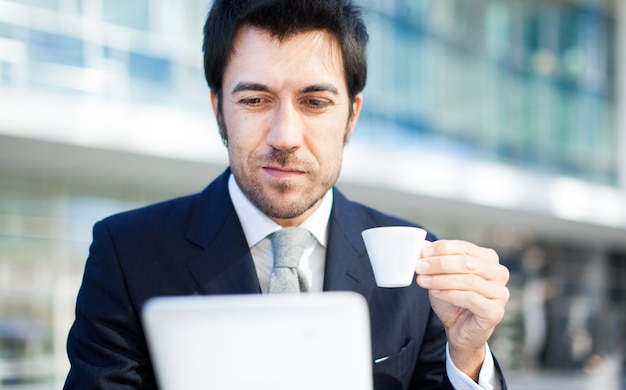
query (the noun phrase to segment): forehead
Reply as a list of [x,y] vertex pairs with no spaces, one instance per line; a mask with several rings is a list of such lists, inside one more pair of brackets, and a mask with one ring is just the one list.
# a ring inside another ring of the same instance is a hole
[[265,30],[249,26],[242,26],[237,32],[233,41],[233,50],[224,73],[223,84],[225,89],[229,89],[228,84],[237,83],[243,81],[251,81],[267,83],[275,83],[281,86],[289,82],[309,82],[314,84],[320,82],[333,83],[342,88],[346,88],[341,49],[335,37],[331,34],[323,30],[315,30],[298,33],[281,39],[272,35]]

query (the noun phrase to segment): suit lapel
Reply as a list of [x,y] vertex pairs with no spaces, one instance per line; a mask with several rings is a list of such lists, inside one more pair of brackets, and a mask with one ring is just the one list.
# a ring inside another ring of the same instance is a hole
[[[229,196],[227,182],[231,171],[228,169],[211,183],[198,197],[186,238],[201,250],[189,260],[189,267],[203,294],[237,294],[260,293],[260,288],[255,268],[244,233]],[[333,208],[329,222],[329,239],[327,249],[324,282],[324,291],[355,291],[368,298],[375,286],[373,274],[361,235],[364,225],[359,219],[359,215],[351,204],[338,190],[334,189]]]
[[187,239],[202,249],[200,253],[189,260],[189,267],[201,290],[205,294],[236,294],[261,293],[257,275],[245,236],[229,195],[227,183],[231,171],[227,169],[224,173],[210,184],[199,196],[187,234]]
[[359,219],[359,215],[350,203],[338,190],[334,189],[333,209],[330,217],[328,233],[329,237],[327,249],[324,287],[324,291],[344,290],[357,292],[367,298],[372,292],[375,286],[373,274],[361,235],[363,224]]

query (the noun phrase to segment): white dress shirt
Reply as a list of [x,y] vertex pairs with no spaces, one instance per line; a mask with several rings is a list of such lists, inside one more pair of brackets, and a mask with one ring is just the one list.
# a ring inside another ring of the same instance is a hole
[[[241,190],[231,173],[228,184],[230,196],[244,232],[254,262],[262,292],[266,293],[268,289],[269,279],[273,266],[273,259],[270,235],[282,227],[267,216],[251,203]],[[318,292],[323,291],[323,283],[327,242],[327,229],[333,202],[333,193],[331,188],[324,196],[320,205],[300,226],[307,229],[311,234],[309,242],[303,253],[299,267],[308,281],[309,291]],[[492,355],[487,345],[485,359],[479,375],[479,385],[458,369],[450,359],[448,349],[446,346],[446,365],[448,378],[456,389],[476,389],[499,390],[500,386],[497,380]]]

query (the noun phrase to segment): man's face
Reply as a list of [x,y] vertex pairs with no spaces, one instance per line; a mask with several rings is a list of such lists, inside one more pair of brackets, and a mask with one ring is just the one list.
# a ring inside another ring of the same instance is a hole
[[[222,110],[218,117],[221,131],[228,141],[227,145],[231,169],[244,194],[264,213],[283,226],[298,225],[316,209],[322,196],[333,186],[339,176],[344,145],[351,136],[361,108],[361,95],[357,96],[351,110],[339,44],[331,35],[322,31],[300,33],[282,41],[273,38],[266,31],[251,27],[242,27],[235,36],[233,53],[223,75]],[[212,95],[213,107],[217,114],[217,97]]]

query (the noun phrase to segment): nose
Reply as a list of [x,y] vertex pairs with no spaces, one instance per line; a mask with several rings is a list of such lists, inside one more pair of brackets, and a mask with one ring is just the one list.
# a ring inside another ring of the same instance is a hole
[[303,123],[301,115],[295,107],[290,103],[283,103],[278,106],[273,113],[270,123],[270,128],[267,135],[267,143],[277,150],[287,150],[296,149],[300,147],[303,141]]

